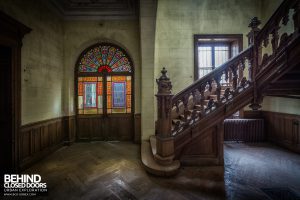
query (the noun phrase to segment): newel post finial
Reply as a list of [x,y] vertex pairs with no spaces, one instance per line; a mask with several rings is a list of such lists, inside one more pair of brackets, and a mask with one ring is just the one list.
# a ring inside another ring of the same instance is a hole
[[251,45],[249,44],[254,44],[255,40],[255,39],[257,35],[260,30],[261,29],[257,27],[261,24],[261,22],[257,17],[253,17],[250,22],[248,26],[250,29],[251,27],[251,29],[247,36],[248,38],[248,44]]
[[165,67],[161,71],[161,76],[156,80],[158,87],[158,91],[156,95],[157,101],[157,111],[156,134],[156,145],[157,153],[154,157],[160,164],[167,165],[173,163],[174,153],[174,139],[172,135],[172,129],[171,131],[172,123],[171,113],[172,109],[172,100],[173,96],[171,92],[172,88],[172,84],[169,77],[167,75],[167,71]]
[[159,79],[156,79],[156,81],[158,85],[158,94],[171,94],[172,86],[171,82],[168,76],[167,75],[167,71],[165,67],[163,67],[162,71],[161,69],[161,74],[162,74]]
[[250,28],[254,29],[258,28],[258,27],[261,23],[261,22],[257,17],[253,17],[255,18],[252,18],[248,26]]

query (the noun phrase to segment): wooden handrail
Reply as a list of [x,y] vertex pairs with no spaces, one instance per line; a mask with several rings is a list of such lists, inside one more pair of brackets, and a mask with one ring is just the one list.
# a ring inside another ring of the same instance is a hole
[[206,75],[200,79],[196,81],[186,88],[179,92],[172,98],[172,102],[173,104],[185,95],[190,93],[194,90],[198,88],[202,85],[215,78],[215,76],[221,74],[232,65],[236,65],[242,58],[249,57],[251,53],[252,49],[253,46],[251,44],[249,47],[237,55],[230,59],[226,62],[220,66],[216,68]]

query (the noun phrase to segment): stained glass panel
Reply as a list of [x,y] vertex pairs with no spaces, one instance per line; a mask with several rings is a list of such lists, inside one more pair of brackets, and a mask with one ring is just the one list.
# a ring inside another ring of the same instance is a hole
[[[129,58],[123,49],[119,47],[105,43],[103,43],[89,49],[80,57],[78,69],[78,73],[91,72],[95,72],[95,76],[88,76],[80,74],[79,73],[77,90],[78,98],[78,104],[77,106],[79,114],[98,114],[109,113],[107,114],[116,113],[131,113],[132,103],[131,99],[132,91],[132,77],[129,75],[132,70],[132,64]],[[110,74],[110,72],[127,72],[128,75],[118,75],[115,73]],[[100,74],[105,71],[107,73]]]
[[108,76],[107,79],[107,105],[108,113],[131,113],[131,76]]
[[84,85],[84,107],[87,108],[95,108],[96,106],[96,83],[89,83],[85,82]]
[[78,114],[102,114],[103,112],[103,86],[102,77],[78,77]]
[[91,49],[84,54],[81,59],[79,65],[79,72],[101,72],[105,71],[110,72],[131,72],[132,70],[131,64],[128,57],[126,55],[123,51],[122,49],[113,46],[107,45],[103,45],[99,44],[99,46],[97,46]]
[[125,82],[113,82],[113,107],[116,108],[121,108],[125,107],[126,100],[125,99],[125,91],[126,93],[125,86]]

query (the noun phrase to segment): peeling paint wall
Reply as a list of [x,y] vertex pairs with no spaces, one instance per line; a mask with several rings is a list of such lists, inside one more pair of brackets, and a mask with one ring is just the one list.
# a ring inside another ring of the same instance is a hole
[[22,70],[21,81],[22,96],[21,107],[21,121],[22,125],[29,123],[63,116],[62,100],[63,92],[63,46],[63,22],[49,7],[44,1],[24,0],[12,0],[8,1],[4,0],[0,0],[0,9],[4,12],[32,29],[32,31],[24,37],[23,41],[21,63]]

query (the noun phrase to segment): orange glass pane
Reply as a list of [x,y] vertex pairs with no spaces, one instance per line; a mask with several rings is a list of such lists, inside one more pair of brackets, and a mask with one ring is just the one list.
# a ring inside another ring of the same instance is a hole
[[131,108],[127,108],[127,113],[131,113]]
[[112,108],[112,101],[111,96],[107,96],[107,107],[108,109]]
[[126,102],[127,106],[126,104],[126,107],[131,107],[131,95],[127,95]]
[[131,81],[129,80],[127,80],[126,85],[126,94],[131,94]]
[[97,77],[82,77],[82,81],[91,82],[96,82],[97,81]]
[[126,80],[126,76],[112,76],[112,81],[125,81]]
[[107,82],[107,94],[110,95],[111,95],[111,82]]
[[98,82],[97,85],[97,91],[98,95],[102,96],[103,92],[103,86],[102,82]]
[[78,96],[83,96],[83,83],[82,82],[78,82]]

